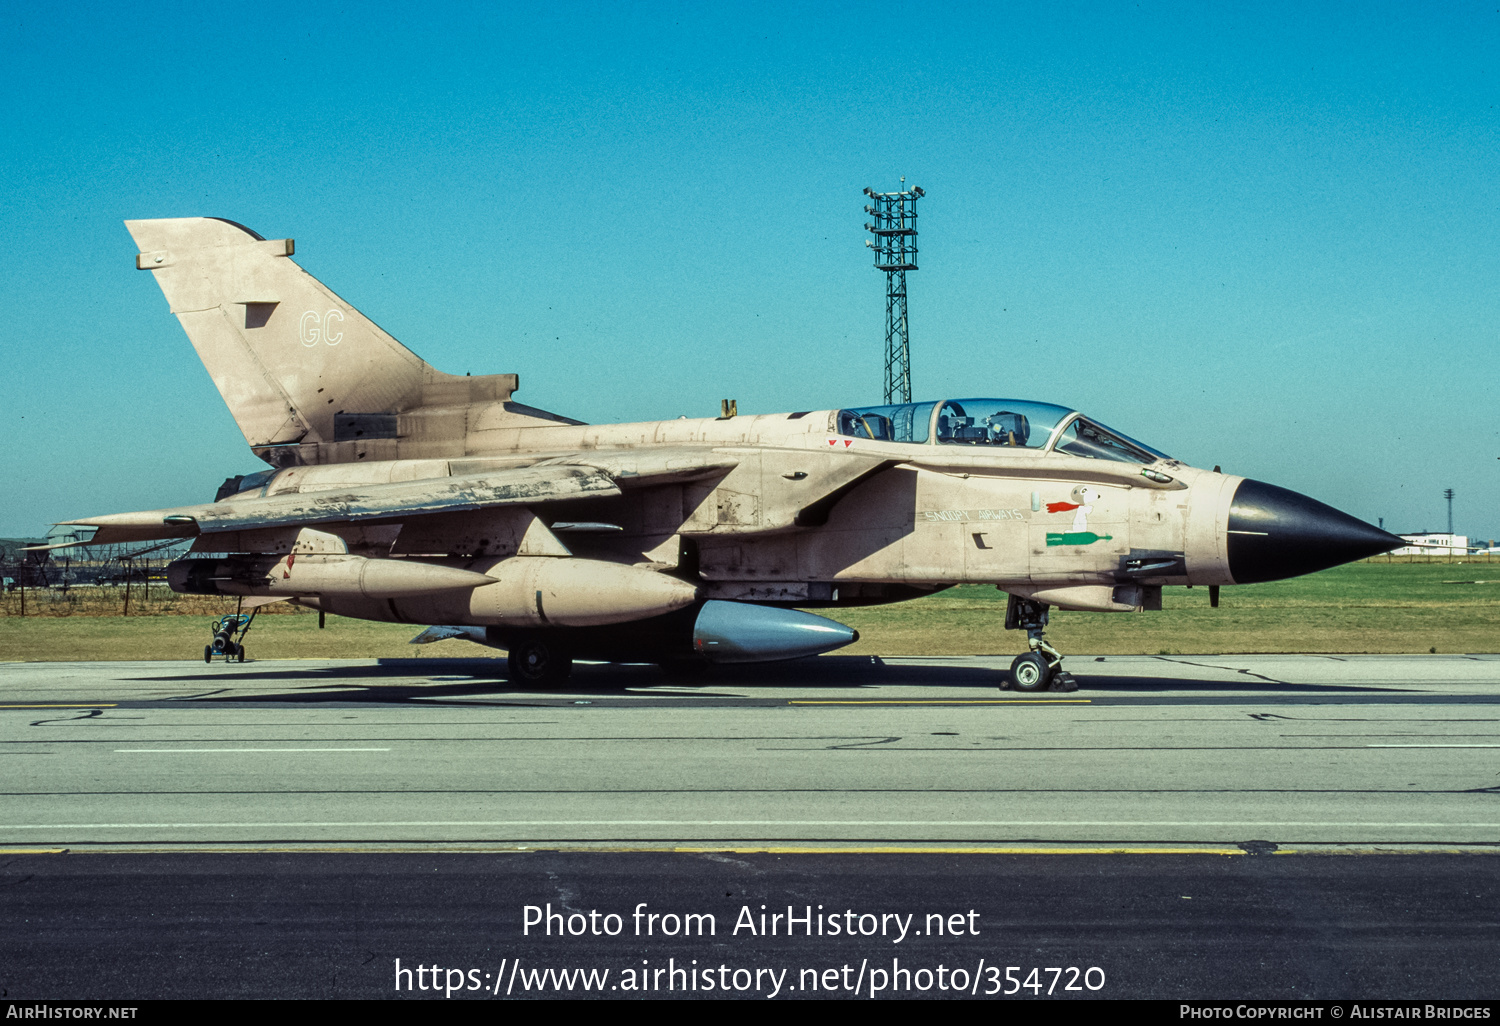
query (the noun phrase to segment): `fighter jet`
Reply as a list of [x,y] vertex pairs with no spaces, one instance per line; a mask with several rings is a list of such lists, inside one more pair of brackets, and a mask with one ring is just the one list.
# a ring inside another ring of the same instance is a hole
[[1009,595],[1004,628],[1025,631],[1028,650],[1012,664],[1009,685],[1022,691],[1077,688],[1045,633],[1050,608],[1120,612],[1159,609],[1165,585],[1220,587],[1304,574],[1398,547],[1401,539],[1298,493],[1266,483],[1190,466],[1070,408],[1039,401],[986,397],[738,416],[595,426],[515,402],[517,375],[458,376],[437,371],[298,266],[292,239],[269,240],[235,222],[213,217],[126,221],[139,250],[135,266],[152,274],[265,470],[227,479],[212,503],[68,520],[97,529],[92,545],[192,538],[190,554],[169,566],[169,583],[178,592],[242,597],[245,607],[279,600],[346,617],[426,626],[418,642],[457,636],[506,651],[513,682],[553,686],[568,677],[574,659],[654,662],[673,668],[785,659],[834,650],[858,639],[855,630],[805,610],[897,602],[962,584],[994,585]]

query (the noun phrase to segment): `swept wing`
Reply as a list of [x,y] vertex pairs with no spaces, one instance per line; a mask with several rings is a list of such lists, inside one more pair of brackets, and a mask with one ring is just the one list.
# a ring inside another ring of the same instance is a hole
[[111,544],[194,537],[200,534],[265,528],[398,520],[419,516],[511,506],[532,506],[556,501],[620,495],[622,483],[635,486],[731,470],[737,460],[709,451],[693,454],[681,451],[649,457],[562,456],[544,464],[440,478],[283,494],[145,511],[86,517],[65,522],[70,526],[95,526],[99,529],[88,544]]

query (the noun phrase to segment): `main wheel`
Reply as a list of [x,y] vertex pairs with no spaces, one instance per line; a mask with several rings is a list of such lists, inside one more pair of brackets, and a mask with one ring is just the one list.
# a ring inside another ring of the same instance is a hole
[[704,680],[712,674],[713,665],[705,661],[688,658],[672,658],[663,660],[659,664],[664,676],[671,680],[682,682],[694,682]]
[[507,659],[508,677],[511,683],[546,687],[559,685],[571,675],[572,657],[556,643],[540,637],[531,637],[518,640],[509,650]]
[[204,647],[204,657],[205,663],[210,664],[212,663],[213,650],[211,644]]
[[1026,692],[1044,691],[1048,685],[1051,674],[1051,668],[1044,657],[1037,653],[1026,653],[1016,658],[1011,665],[1011,682],[1015,690]]

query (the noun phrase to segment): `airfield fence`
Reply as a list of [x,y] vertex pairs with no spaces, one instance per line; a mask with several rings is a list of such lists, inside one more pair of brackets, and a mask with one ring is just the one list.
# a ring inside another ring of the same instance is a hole
[[[40,617],[97,616],[220,616],[235,610],[238,602],[234,597],[177,594],[166,583],[166,565],[182,554],[169,552],[153,558],[106,558],[83,561],[23,559],[0,560],[0,577],[6,582],[0,592],[0,618],[21,616]],[[1366,563],[1480,565],[1500,564],[1500,553],[1378,556],[1361,561]],[[260,607],[261,615],[310,615],[315,611],[283,603]]]
[[[139,582],[130,586],[128,600],[124,585],[71,587],[65,592],[59,588],[32,588],[9,590],[0,595],[0,617],[139,616],[161,616],[184,615],[216,617],[236,611],[237,601],[232,597],[176,594],[162,582],[143,588]],[[259,615],[304,615],[316,612],[282,602],[258,607]]]
[[[19,558],[0,560],[0,617],[138,616],[187,615],[217,617],[236,610],[236,597],[177,594],[171,590],[166,581],[166,566],[184,552],[162,551],[142,557],[101,552],[86,560],[38,558],[46,554],[35,553]],[[307,614],[313,611],[277,602],[260,610],[262,614]]]

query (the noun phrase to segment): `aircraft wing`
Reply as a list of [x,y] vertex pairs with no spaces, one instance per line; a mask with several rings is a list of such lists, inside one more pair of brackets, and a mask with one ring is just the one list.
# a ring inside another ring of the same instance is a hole
[[658,448],[561,454],[524,467],[497,468],[456,476],[275,495],[156,510],[84,518],[63,522],[71,526],[96,526],[98,532],[84,546],[196,537],[201,534],[262,528],[389,520],[507,506],[538,505],[561,500],[619,495],[622,489],[695,480],[727,473],[740,463],[738,457],[704,448]]
[[165,509],[82,518],[64,522],[69,525],[99,527],[89,545],[194,537],[201,533],[398,519],[437,513],[459,512],[494,507],[532,505],[561,500],[618,495],[621,490],[609,473],[590,466],[549,465],[514,468],[469,475],[227,501]]
[[567,466],[593,468],[608,474],[622,489],[697,480],[726,474],[740,464],[739,456],[708,449],[680,447],[643,447],[634,449],[596,451],[564,455],[545,460],[537,466]]

